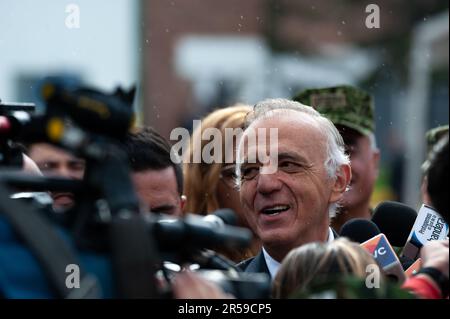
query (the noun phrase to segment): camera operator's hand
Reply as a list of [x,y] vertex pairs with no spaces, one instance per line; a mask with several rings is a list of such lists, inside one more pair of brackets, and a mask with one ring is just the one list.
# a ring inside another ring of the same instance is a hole
[[193,273],[189,271],[185,271],[177,274],[174,280],[172,286],[175,299],[230,299],[234,298],[233,296],[224,292],[223,290],[213,283],[204,279]]
[[423,268],[430,267],[434,268],[438,270],[448,278],[449,276],[449,240],[431,241],[424,245],[421,250],[421,255]]

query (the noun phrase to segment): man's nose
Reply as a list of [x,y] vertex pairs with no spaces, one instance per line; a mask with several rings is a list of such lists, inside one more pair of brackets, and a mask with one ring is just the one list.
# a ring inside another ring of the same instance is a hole
[[261,193],[262,194],[269,194],[273,192],[275,192],[281,189],[282,185],[281,181],[279,180],[277,174],[275,173],[271,173],[273,174],[260,174],[258,175],[257,188],[257,192]]

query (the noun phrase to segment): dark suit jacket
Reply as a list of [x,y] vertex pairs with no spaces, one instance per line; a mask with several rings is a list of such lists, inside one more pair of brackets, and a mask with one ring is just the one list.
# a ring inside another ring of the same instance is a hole
[[270,273],[267,266],[264,256],[263,251],[261,250],[258,255],[255,256],[241,262],[237,264],[237,267],[241,269],[245,272],[260,273],[265,273],[270,276]]
[[[244,271],[245,272],[256,272],[265,273],[270,276],[270,273],[265,260],[264,255],[262,249],[257,256],[256,254],[256,256],[243,261],[237,264],[237,267]],[[335,239],[339,237],[339,236],[335,230],[331,228]]]

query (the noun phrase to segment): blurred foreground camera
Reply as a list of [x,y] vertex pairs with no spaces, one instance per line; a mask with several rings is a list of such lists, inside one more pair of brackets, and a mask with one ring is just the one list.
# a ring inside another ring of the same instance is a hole
[[[271,280],[264,275],[242,273],[231,261],[209,249],[224,247],[233,248],[244,247],[250,243],[252,235],[247,229],[218,224],[202,217],[191,215],[178,219],[141,210],[131,179],[128,158],[121,144],[134,122],[134,114],[132,108],[134,89],[127,91],[120,88],[109,94],[95,89],[68,85],[55,81],[47,81],[42,87],[42,96],[46,106],[45,114],[33,115],[29,105],[3,107],[0,116],[0,175],[0,228],[5,220],[18,236],[30,253],[28,260],[22,262],[32,268],[30,272],[46,279],[49,284],[42,291],[51,286],[51,290],[37,297],[54,296],[61,298],[90,298],[106,296],[128,298],[161,298],[171,296],[161,289],[156,276],[162,272],[167,285],[170,289],[170,271],[163,265],[167,261],[181,265],[188,263],[198,265],[201,275],[219,284],[226,291],[240,298],[266,298],[268,294]],[[22,152],[12,151],[16,142],[32,143],[41,142],[50,143],[72,152],[86,161],[86,168],[83,180],[72,180],[63,178],[32,176],[5,170]],[[54,212],[49,205],[47,191],[74,193],[76,205],[61,214]],[[76,263],[80,268],[81,280],[87,288],[74,295],[66,286],[65,266]],[[11,191],[24,188],[27,192],[11,195]],[[27,270],[23,268],[6,267],[10,272]],[[10,275],[16,279],[30,274],[23,273]],[[14,288],[10,290],[12,298],[19,290]],[[19,109],[25,112],[26,117],[15,112]],[[30,287],[32,291],[40,291],[38,287]]]

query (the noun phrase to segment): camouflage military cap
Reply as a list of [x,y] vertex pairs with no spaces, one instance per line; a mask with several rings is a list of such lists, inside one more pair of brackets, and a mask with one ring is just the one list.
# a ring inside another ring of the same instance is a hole
[[350,86],[338,86],[316,89],[308,89],[297,94],[292,100],[311,106],[323,115],[330,119],[336,125],[341,125],[352,128],[364,135],[368,135],[374,132],[375,128],[374,115],[374,104],[372,96],[368,93],[360,89]]
[[426,139],[428,151],[432,150],[431,149],[436,143],[442,137],[449,132],[449,125],[445,125],[437,127],[436,127],[427,131],[426,134]]

